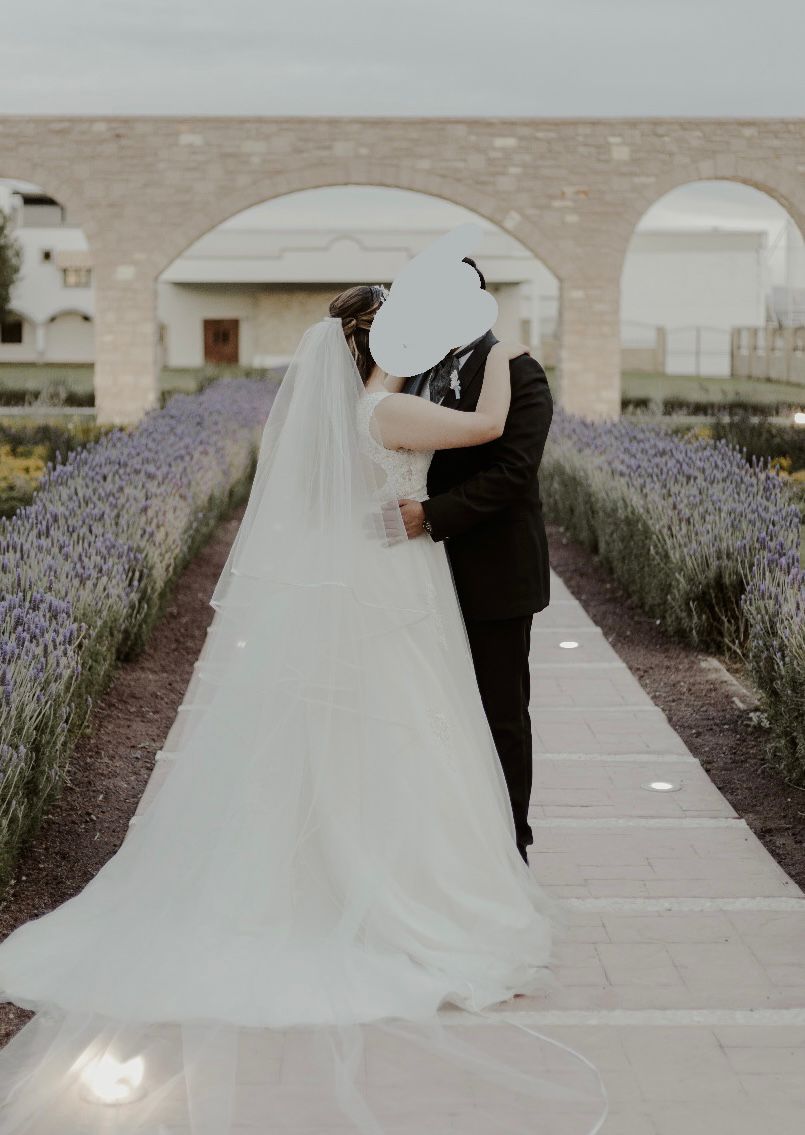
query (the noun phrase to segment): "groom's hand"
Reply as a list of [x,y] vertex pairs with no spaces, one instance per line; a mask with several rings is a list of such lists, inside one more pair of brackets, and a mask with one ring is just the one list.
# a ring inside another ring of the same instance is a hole
[[409,539],[423,535],[424,531],[423,526],[425,515],[421,502],[408,499],[403,499],[398,502],[406,533]]

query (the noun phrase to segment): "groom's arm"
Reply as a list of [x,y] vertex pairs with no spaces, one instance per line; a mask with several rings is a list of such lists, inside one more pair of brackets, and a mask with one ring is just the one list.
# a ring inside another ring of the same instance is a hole
[[536,360],[528,356],[521,356],[512,362],[512,401],[504,432],[499,440],[494,442],[496,453],[494,464],[446,492],[437,495],[423,502],[424,517],[430,524],[432,538],[438,541],[461,534],[521,498],[532,486],[540,464],[553,413],[553,403],[545,372]]

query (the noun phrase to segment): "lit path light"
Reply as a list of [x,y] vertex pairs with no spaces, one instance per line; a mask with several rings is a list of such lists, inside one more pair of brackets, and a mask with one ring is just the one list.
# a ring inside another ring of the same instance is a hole
[[81,1079],[83,1084],[82,1097],[93,1102],[110,1105],[118,1105],[132,1102],[144,1096],[143,1080],[145,1067],[143,1056],[138,1056],[122,1063],[108,1053],[92,1061],[82,1070]]
[[659,792],[670,792],[681,791],[682,784],[666,781],[653,781],[644,783],[640,786],[647,790]]
[[560,641],[559,646],[564,649],[573,649],[578,647],[579,643],[576,641],[570,640]]
[[794,413],[794,423],[797,425],[805,426],[805,411],[798,411]]

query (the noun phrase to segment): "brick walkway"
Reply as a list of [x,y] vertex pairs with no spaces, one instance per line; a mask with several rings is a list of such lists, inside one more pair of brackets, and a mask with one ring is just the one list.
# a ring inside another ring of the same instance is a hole
[[[739,818],[570,592],[553,574],[551,606],[536,617],[532,645],[534,766],[532,870],[570,909],[570,928],[556,948],[559,988],[545,999],[517,999],[517,1012],[504,1013],[571,1045],[597,1064],[604,1077],[612,1106],[604,1135],[800,1135],[805,1123],[805,898]],[[679,791],[655,792],[642,786],[656,781],[682,785]]]

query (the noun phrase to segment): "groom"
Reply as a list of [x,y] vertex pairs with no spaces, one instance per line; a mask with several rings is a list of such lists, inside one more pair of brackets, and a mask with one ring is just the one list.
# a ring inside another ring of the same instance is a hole
[[[399,502],[409,539],[427,533],[430,539],[445,542],[467,631],[478,684],[511,798],[518,849],[525,862],[533,836],[527,817],[532,783],[529,652],[532,617],[549,603],[549,561],[538,483],[538,471],[552,416],[553,404],[544,369],[533,357],[524,354],[510,361],[512,397],[504,432],[499,439],[479,446],[437,451],[428,474],[428,499],[422,502],[405,500]],[[474,412],[480,394],[486,357],[497,339],[490,330],[480,338],[454,350],[437,366],[408,380],[404,392],[428,397],[450,408]],[[463,259],[475,269],[485,290],[485,279],[474,260]]]

